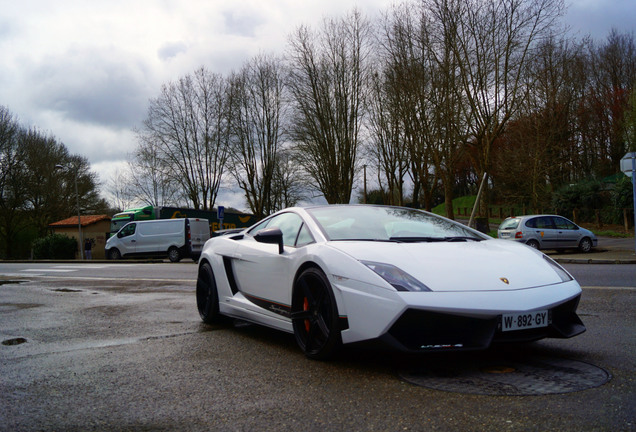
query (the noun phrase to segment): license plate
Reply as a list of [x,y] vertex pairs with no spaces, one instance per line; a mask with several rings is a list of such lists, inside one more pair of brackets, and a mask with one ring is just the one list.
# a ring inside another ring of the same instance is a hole
[[545,309],[540,311],[535,311],[523,313],[502,315],[502,331],[511,331],[535,328],[547,327],[549,324],[549,312]]
[[511,234],[510,232],[501,232],[501,238],[509,238]]

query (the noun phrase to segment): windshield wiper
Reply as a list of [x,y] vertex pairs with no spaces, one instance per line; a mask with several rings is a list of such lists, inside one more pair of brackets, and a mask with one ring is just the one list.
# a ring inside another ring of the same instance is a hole
[[451,237],[445,237],[446,241],[451,242],[462,241],[466,241],[470,240],[475,241],[479,241],[477,242],[484,240],[481,238],[474,237],[468,236],[455,236]]
[[398,242],[400,241],[392,238],[390,239],[380,239],[360,238],[339,238],[337,239],[332,239],[329,241],[358,241],[379,242]]
[[408,243],[425,242],[455,242],[472,240],[473,241],[481,241],[482,239],[474,237],[464,236],[458,236],[436,237],[414,237],[409,236],[407,237],[391,237],[390,240],[393,241]]
[[390,240],[400,242],[406,243],[427,242],[443,242],[447,240],[443,237],[427,237],[407,236],[399,237],[390,237]]

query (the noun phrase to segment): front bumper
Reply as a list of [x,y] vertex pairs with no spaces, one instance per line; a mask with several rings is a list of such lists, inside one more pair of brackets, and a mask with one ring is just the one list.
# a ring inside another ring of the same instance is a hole
[[527,342],[547,338],[569,338],[583,333],[586,329],[576,313],[580,295],[566,302],[550,309],[550,322],[547,327],[505,332],[501,331],[501,315],[490,318],[469,317],[455,314],[434,312],[409,308],[402,314],[386,333],[379,338],[381,342],[398,350],[414,352],[446,350],[476,350],[488,348],[491,344],[501,342]]

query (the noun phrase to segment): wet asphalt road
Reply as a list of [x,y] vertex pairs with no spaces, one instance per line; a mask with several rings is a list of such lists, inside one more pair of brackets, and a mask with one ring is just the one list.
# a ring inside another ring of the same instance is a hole
[[[385,430],[392,431],[415,430],[636,430],[636,290],[627,286],[586,288],[578,311],[589,331],[570,340],[549,340],[494,349],[487,353],[457,353],[442,355],[409,356],[396,353],[348,349],[334,362],[318,362],[305,359],[296,347],[293,336],[236,321],[213,327],[201,323],[195,308],[192,278],[196,268],[193,264],[155,265],[85,269],[92,277],[83,276],[73,267],[27,271],[29,267],[9,268],[0,263],[0,280],[22,283],[0,283],[0,339],[17,345],[0,345],[0,431],[45,430]],[[566,358],[593,364],[611,373],[611,380],[602,386],[572,393],[535,396],[487,396],[435,390],[401,381],[399,371],[451,363],[457,368],[468,367],[485,356],[504,359],[513,352],[516,356]],[[173,276],[161,277],[162,270]]]

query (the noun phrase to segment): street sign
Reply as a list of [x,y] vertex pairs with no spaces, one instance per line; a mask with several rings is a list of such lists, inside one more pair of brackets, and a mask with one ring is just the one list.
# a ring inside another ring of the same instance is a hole
[[[636,231],[636,152],[629,152],[620,160],[621,171],[627,175],[632,178],[632,188],[634,207],[634,228]],[[635,254],[636,252],[636,234],[635,236]]]
[[222,230],[223,228],[224,210],[224,206],[217,206],[217,217],[219,221],[219,229]]
[[620,161],[620,167],[621,171],[627,175],[627,176],[632,177],[634,172],[634,166],[636,162],[636,152],[628,152]]

